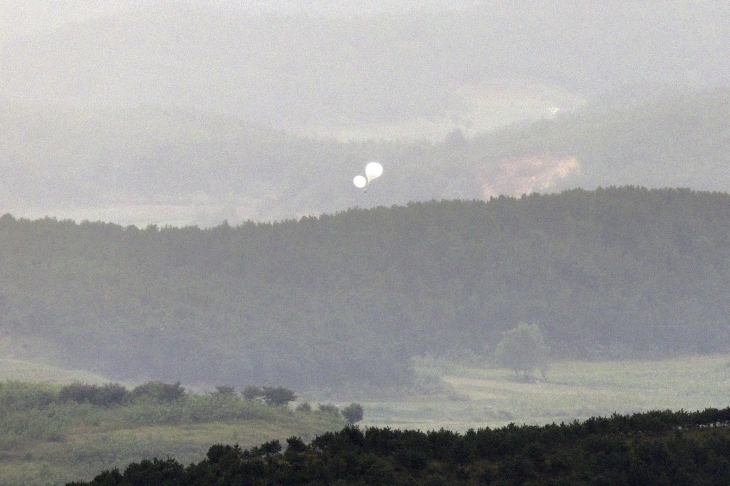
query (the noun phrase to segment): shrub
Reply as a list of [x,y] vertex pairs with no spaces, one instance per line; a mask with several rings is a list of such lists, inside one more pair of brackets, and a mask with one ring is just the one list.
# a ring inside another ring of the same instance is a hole
[[281,387],[263,387],[263,398],[266,403],[270,405],[282,406],[287,404],[292,401],[296,400],[297,397],[293,391],[287,388]]
[[310,403],[308,402],[301,402],[296,406],[295,410],[298,412],[308,413],[311,412],[312,408]]
[[212,392],[212,395],[231,395],[235,393],[235,388],[231,386],[225,385],[220,385],[215,387],[215,392]]
[[78,383],[73,383],[63,387],[59,393],[58,398],[60,402],[67,402],[72,401],[78,403],[88,403],[99,406],[106,406],[119,405],[125,403],[128,399],[130,395],[128,391],[123,385],[112,383],[108,383],[102,386],[93,385]]
[[287,388],[281,387],[268,387],[248,386],[242,391],[243,398],[250,400],[260,398],[269,405],[277,405],[275,406],[285,405],[297,399],[295,392]]
[[59,393],[59,401],[64,402],[72,401],[78,403],[90,402],[95,398],[97,386],[79,383],[73,383],[63,387]]
[[158,402],[173,402],[181,400],[185,395],[185,388],[181,386],[179,381],[173,384],[168,384],[158,381],[150,381],[134,388],[131,395],[135,398],[149,399]]
[[95,404],[104,406],[119,405],[126,403],[129,399],[131,395],[127,388],[120,384],[112,383],[108,383],[101,386],[98,395],[98,403]]
[[318,411],[321,413],[336,415],[339,415],[339,410],[337,406],[333,404],[318,404]]
[[0,383],[0,415],[13,411],[25,410],[35,408],[44,408],[57,401],[57,391],[51,385],[25,383],[17,381],[9,381],[4,383]]
[[343,416],[351,426],[362,420],[364,415],[364,411],[362,405],[356,403],[352,403],[344,408],[341,412]]
[[244,388],[242,394],[244,399],[251,400],[258,398],[263,396],[264,392],[262,388],[257,386],[248,386]]

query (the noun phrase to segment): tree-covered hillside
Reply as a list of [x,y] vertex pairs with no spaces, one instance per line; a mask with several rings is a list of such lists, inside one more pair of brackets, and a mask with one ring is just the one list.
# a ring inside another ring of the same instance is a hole
[[270,224],[248,223],[236,227],[136,228],[100,223],[0,218],[0,337],[14,344],[17,355],[58,361],[121,379],[154,379],[215,384],[279,384],[298,389],[321,386],[390,385],[409,380],[409,358],[420,355],[457,356],[492,353],[503,333],[521,321],[540,325],[555,357],[649,356],[727,350],[730,307],[730,195],[677,189],[654,190],[626,187],[481,201],[442,201],[347,212]]

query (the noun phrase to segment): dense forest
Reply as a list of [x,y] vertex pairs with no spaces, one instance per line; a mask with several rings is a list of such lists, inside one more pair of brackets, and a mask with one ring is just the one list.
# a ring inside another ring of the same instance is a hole
[[193,227],[126,227],[105,223],[0,218],[0,337],[5,353],[94,371],[116,379],[135,380],[155,379],[221,385],[280,385],[295,388],[389,386],[411,380],[410,359],[415,356],[488,357],[505,332],[523,321],[540,325],[554,358],[602,358],[719,352],[728,350],[727,316],[730,312],[730,195],[679,189],[648,190],[634,186],[480,201],[436,201],[345,212],[273,223],[226,224],[208,229]]
[[727,485],[730,481],[730,435],[728,428],[730,409],[707,409],[695,413],[663,411],[592,418],[584,422],[519,427],[512,424],[504,428],[469,430],[463,435],[445,430],[425,432],[370,428],[365,430],[349,427],[339,432],[323,434],[307,444],[295,436],[287,440],[286,449],[276,440],[245,450],[237,446],[214,445],[209,449],[206,459],[186,467],[171,458],[147,460],[131,464],[122,472],[117,469],[104,471],[91,481],[72,483],[68,486],[117,486],[152,484],[173,486],[194,485],[366,485],[377,484],[400,485],[593,485],[597,486],[622,485]]

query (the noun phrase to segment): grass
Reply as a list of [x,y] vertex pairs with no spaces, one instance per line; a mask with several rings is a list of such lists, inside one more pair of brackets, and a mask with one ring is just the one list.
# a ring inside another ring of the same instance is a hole
[[146,457],[168,458],[173,457],[183,464],[200,461],[211,445],[216,443],[233,444],[238,443],[246,449],[273,439],[283,440],[295,434],[308,441],[327,430],[338,430],[342,424],[335,425],[330,417],[314,413],[305,415],[295,413],[289,413],[274,421],[257,419],[253,420],[160,426],[146,426],[129,429],[107,430],[95,430],[95,426],[80,427],[66,434],[62,441],[31,441],[0,453],[0,485],[28,485],[63,484],[70,481],[89,480],[103,470],[118,467],[123,470],[126,465]]
[[440,377],[447,386],[448,392],[430,396],[413,396],[384,400],[363,398],[359,401],[366,409],[364,425],[409,429],[433,430],[443,428],[460,431],[471,428],[504,426],[511,422],[519,424],[541,424],[567,422],[615,413],[629,413],[660,409],[684,410],[700,410],[710,407],[727,407],[730,403],[730,378],[729,357],[725,355],[712,355],[653,361],[582,362],[570,361],[553,363],[545,381],[532,384],[515,382],[509,370],[442,363]]
[[76,381],[99,384],[108,383],[108,379],[93,374],[56,368],[13,359],[1,359],[0,367],[0,486],[10,485],[27,486],[61,484],[72,481],[89,480],[104,470],[117,467],[123,470],[129,463],[155,457],[162,458],[173,457],[183,464],[202,461],[210,446],[217,443],[239,444],[246,449],[274,439],[283,441],[294,435],[308,441],[325,432],[340,430],[345,424],[343,417],[316,412],[299,412],[283,407],[269,406],[259,401],[248,401],[232,396],[189,395],[183,402],[164,403],[144,402],[106,408],[84,403],[47,403],[42,398],[59,391],[64,383]]
[[[416,363],[420,375],[439,377],[440,387],[431,379],[431,392],[418,394],[412,391],[396,397],[349,396],[365,407],[365,419],[359,425],[408,429],[432,430],[444,428],[462,432],[470,428],[503,426],[511,422],[531,424],[570,422],[596,416],[664,409],[700,410],[710,407],[724,408],[730,404],[730,355],[711,355],[652,361],[633,360],[606,362],[563,361],[552,364],[545,381],[531,384],[514,381],[509,370],[436,361]],[[32,485],[61,484],[65,481],[89,479],[104,469],[124,466],[145,457],[173,457],[184,464],[200,460],[213,443],[241,444],[245,449],[273,439],[283,440],[295,434],[307,441],[326,431],[339,429],[344,423],[330,415],[317,413],[302,413],[260,405],[261,409],[252,409],[245,419],[229,419],[197,423],[169,410],[154,411],[144,407],[109,412],[80,404],[56,430],[35,427],[17,428],[15,440],[0,447],[0,485]],[[0,377],[38,376],[40,382],[62,382],[67,376],[63,370],[0,359]],[[39,425],[50,418],[38,416]],[[228,413],[224,406],[217,413]]]
[[110,380],[99,375],[84,371],[78,370],[68,370],[56,367],[15,359],[4,359],[0,358],[0,382],[7,381],[39,382],[48,383],[56,383],[65,384],[75,382],[80,382],[90,384],[103,384],[109,382]]

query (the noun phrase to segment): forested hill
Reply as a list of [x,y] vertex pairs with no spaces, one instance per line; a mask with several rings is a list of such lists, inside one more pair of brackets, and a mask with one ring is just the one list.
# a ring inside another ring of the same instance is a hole
[[418,355],[480,355],[492,352],[503,332],[521,321],[540,324],[556,357],[646,356],[727,351],[730,303],[730,195],[677,189],[653,190],[625,187],[480,201],[441,201],[345,212],[272,224],[248,223],[235,227],[139,228],[100,223],[0,218],[0,336],[3,352],[85,368],[119,379],[147,378],[209,384],[280,384],[294,387],[389,385],[409,380],[409,358]]

